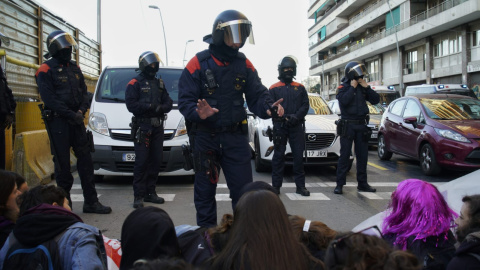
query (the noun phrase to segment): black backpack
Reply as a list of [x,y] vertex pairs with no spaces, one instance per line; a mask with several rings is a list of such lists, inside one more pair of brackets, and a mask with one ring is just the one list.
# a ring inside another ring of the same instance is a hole
[[[422,269],[435,270],[444,270],[454,256],[456,250],[454,245],[455,243],[455,239],[449,231],[449,236],[447,240],[441,239],[444,236],[439,236],[440,240],[439,239],[437,243],[436,237],[431,237],[427,238],[427,242],[424,242],[421,240],[414,241],[409,248],[417,257],[422,266]],[[412,237],[408,240],[412,241]]]
[[62,269],[58,246],[57,242],[64,233],[59,234],[54,238],[44,242],[36,246],[27,246],[20,243],[11,232],[10,236],[9,247],[4,261],[3,268],[5,270],[29,269],[34,270],[60,270]]

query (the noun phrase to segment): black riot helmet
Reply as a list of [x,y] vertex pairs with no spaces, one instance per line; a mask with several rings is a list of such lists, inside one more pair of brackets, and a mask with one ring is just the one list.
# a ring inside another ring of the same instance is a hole
[[46,59],[47,58],[55,56],[60,50],[70,47],[77,49],[78,49],[78,46],[73,37],[68,33],[62,30],[57,30],[52,32],[48,35],[46,42],[48,51],[48,54],[44,55]]
[[156,71],[158,71],[159,67],[159,63],[161,62],[160,58],[157,53],[151,51],[147,51],[143,53],[142,53],[139,58],[138,60],[139,66],[140,71],[143,72],[145,71],[145,68],[153,63],[154,63],[156,67]]
[[243,46],[248,37],[249,39],[249,43],[254,44],[254,40],[253,36],[252,25],[245,15],[238,11],[234,10],[226,10],[219,14],[215,20],[213,26],[212,33],[204,37],[204,41],[210,44],[214,44],[218,46],[225,44],[231,46],[228,44],[240,44],[240,47],[244,47]]
[[348,63],[345,67],[345,77],[349,80],[356,80],[359,78],[363,78],[368,76],[368,72],[365,66],[365,65],[360,62],[356,61],[353,61]]
[[7,36],[0,32],[0,47],[1,47],[3,42],[4,46],[8,47],[10,44],[10,40]]
[[[278,65],[279,79],[283,79],[288,82],[291,82],[296,75],[297,62],[298,62],[296,58],[291,55],[289,55],[282,58]],[[285,71],[286,68],[290,68],[293,70],[289,70]]]

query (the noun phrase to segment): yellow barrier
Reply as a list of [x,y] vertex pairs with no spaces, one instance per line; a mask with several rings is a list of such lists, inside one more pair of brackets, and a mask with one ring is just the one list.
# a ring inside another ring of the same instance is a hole
[[[50,182],[54,173],[54,169],[53,156],[51,155],[50,142],[46,130],[40,130],[36,131],[31,131],[19,133],[15,137],[14,149],[13,153],[12,171],[17,172],[25,178],[29,186],[35,186],[39,184],[46,184]],[[70,159],[72,164],[76,164],[76,159],[72,153]]]

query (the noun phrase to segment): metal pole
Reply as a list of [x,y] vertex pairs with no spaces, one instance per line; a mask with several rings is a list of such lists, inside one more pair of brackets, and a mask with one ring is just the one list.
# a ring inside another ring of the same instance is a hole
[[156,9],[160,10],[159,11],[160,16],[161,20],[163,33],[164,37],[165,46],[166,62],[166,66],[168,66],[168,52],[167,47],[166,36],[164,27],[163,20],[160,8],[159,7],[154,5],[150,5],[149,8]]
[[324,82],[325,84],[324,77],[324,60],[320,60],[322,61],[322,80],[321,95],[324,99],[325,98],[324,95]]
[[395,33],[396,43],[398,62],[399,77],[400,93],[403,93],[403,80],[401,77],[403,76],[402,71],[401,64],[401,59],[400,54],[398,41],[397,30],[393,17],[393,14],[390,5],[389,0],[387,0],[387,2],[389,9],[391,17],[392,23],[392,27],[395,27]]
[[100,45],[101,43],[101,0],[97,0],[97,41]]
[[195,40],[190,40],[186,41],[184,52],[183,63],[184,67],[185,65],[185,64],[186,58],[185,60],[186,53],[186,49],[189,42],[193,42]]

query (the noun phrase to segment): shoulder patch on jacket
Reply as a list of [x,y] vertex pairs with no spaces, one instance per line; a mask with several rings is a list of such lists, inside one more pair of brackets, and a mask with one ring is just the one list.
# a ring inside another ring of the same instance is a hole
[[132,85],[133,86],[137,81],[137,79],[132,79],[128,84],[128,85]]
[[197,57],[198,56],[195,56],[189,61],[186,67],[186,69],[191,73],[189,74],[193,74],[196,70],[200,70],[201,68],[200,63]]
[[255,68],[248,58],[246,60],[246,67],[250,69],[254,72],[255,70]]
[[280,81],[270,86],[269,90],[270,90],[277,87],[285,86],[285,83],[284,83]]
[[42,72],[44,73],[47,73],[50,68],[46,63],[43,63],[39,68],[36,73],[35,76],[39,76],[37,75]]
[[339,89],[341,89],[345,86],[341,85],[340,85],[336,88]]

